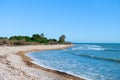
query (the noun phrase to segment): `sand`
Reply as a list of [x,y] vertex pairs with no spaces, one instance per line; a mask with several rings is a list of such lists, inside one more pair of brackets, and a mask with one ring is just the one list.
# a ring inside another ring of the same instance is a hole
[[33,51],[48,50],[58,49],[62,49],[67,48],[73,46],[71,45],[29,45],[25,46],[0,46],[0,80],[84,80],[82,79],[77,77],[64,73],[57,71],[52,70],[41,67],[32,63],[30,58],[26,56],[25,57],[25,53]]

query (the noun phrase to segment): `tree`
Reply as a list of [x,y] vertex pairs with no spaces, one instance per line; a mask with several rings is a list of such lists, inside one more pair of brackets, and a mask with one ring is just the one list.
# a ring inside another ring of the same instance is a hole
[[62,44],[66,44],[68,42],[65,42],[65,37],[66,39],[65,35],[62,35],[60,36],[58,42],[57,40],[53,38],[54,39],[49,39],[45,37],[43,33],[39,34],[33,34],[32,37],[26,36],[20,36],[22,35],[18,36],[11,36],[10,38],[4,37],[0,37],[0,45],[5,45],[3,44],[10,45],[22,45],[35,44],[42,44],[40,43],[45,44],[58,44],[58,43]]
[[27,36],[24,36],[24,37],[26,41],[27,42],[31,42],[31,37]]
[[6,37],[0,37],[0,41],[2,39],[9,39]]
[[51,44],[57,44],[57,40],[55,39],[49,39],[48,43]]
[[46,37],[45,38],[43,33],[42,32],[39,36],[39,34],[33,34],[32,38],[31,38],[33,42],[45,43],[46,44],[48,43],[48,39]]
[[12,36],[8,39],[11,40],[15,40],[22,41],[26,41],[27,42],[31,40],[32,39],[28,36]]
[[39,35],[42,37],[44,37],[44,34],[42,33]]
[[59,38],[58,42],[60,43],[64,43],[65,41],[65,37],[66,39],[65,35],[61,35]]
[[40,40],[40,35],[38,34],[33,34],[31,39],[32,39],[33,42],[39,42]]

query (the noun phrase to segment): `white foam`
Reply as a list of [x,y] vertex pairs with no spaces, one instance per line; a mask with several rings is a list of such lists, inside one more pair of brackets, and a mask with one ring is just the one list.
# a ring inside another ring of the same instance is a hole
[[93,45],[82,45],[72,48],[72,50],[103,50],[105,49],[101,47],[103,46]]
[[65,73],[78,77],[82,78],[86,80],[93,80],[88,78],[87,78],[84,76],[77,75],[69,71],[65,71],[61,70],[48,66],[46,66],[39,62],[39,63],[35,61],[30,61],[33,63],[42,67],[53,70]]

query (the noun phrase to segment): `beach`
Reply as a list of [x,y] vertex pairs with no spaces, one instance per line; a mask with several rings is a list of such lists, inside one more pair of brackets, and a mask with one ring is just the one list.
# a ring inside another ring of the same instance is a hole
[[25,53],[30,52],[45,50],[49,50],[62,49],[67,48],[72,46],[74,45],[28,45],[24,46],[0,46],[0,80],[85,80],[78,77],[73,76],[68,74],[53,70],[48,69],[43,67],[41,67],[37,65],[32,63],[31,61],[32,61],[29,57],[25,56]]

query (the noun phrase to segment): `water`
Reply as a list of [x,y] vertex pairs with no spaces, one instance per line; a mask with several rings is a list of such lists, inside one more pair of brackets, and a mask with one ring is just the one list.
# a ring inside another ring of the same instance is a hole
[[87,79],[88,80],[120,80],[120,44],[98,44],[93,43],[89,44],[75,44],[75,46],[74,47],[62,50],[53,50],[37,52],[32,53],[28,53],[27,56],[31,57],[34,61],[33,61],[34,63],[44,67],[56,70],[70,74]]

